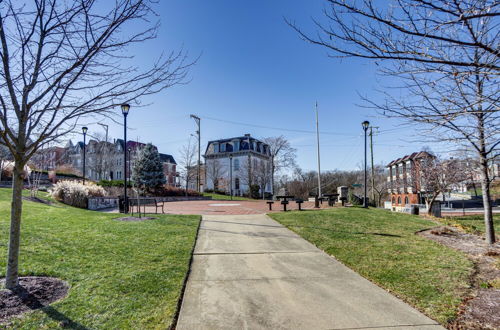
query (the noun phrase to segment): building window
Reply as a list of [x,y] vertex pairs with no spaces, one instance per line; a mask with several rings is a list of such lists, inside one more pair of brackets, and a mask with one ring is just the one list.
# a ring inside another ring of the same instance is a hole
[[235,159],[234,162],[234,169],[235,171],[239,171],[240,167],[240,163],[239,159]]
[[398,201],[397,204],[400,205],[401,203],[401,197],[398,197]]
[[239,178],[236,178],[235,181],[235,189],[238,190],[240,189],[240,182]]
[[408,205],[409,204],[409,200],[407,196],[405,198],[405,205]]
[[394,196],[393,198],[392,196],[392,204],[395,204],[395,200],[396,201]]

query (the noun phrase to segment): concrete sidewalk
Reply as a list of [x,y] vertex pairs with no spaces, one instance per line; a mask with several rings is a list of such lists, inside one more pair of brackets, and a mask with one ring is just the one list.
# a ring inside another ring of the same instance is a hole
[[373,329],[443,329],[437,323],[346,267],[311,244],[265,215],[235,215],[227,216],[204,216],[195,249],[191,273],[189,277],[176,329]]

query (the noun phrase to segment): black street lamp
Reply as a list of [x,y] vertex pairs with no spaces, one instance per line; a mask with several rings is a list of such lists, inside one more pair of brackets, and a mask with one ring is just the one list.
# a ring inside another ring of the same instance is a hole
[[83,139],[83,183],[85,186],[86,166],[86,136],[88,129],[86,126],[82,127]]
[[364,190],[363,207],[366,208],[368,207],[367,198],[367,131],[369,127],[370,123],[366,120],[362,122],[362,126],[364,131],[365,136],[364,145]]
[[124,182],[124,213],[127,214],[128,212],[128,208],[127,187],[127,178],[126,174],[127,170],[127,116],[130,109],[130,105],[128,104],[122,104],[121,107],[122,113],[124,117],[124,144],[123,148],[124,152],[124,165],[123,170],[124,176],[123,174]]
[[229,155],[230,163],[230,197],[231,195],[230,199],[233,200],[233,184],[232,167],[232,163],[233,155],[231,154]]

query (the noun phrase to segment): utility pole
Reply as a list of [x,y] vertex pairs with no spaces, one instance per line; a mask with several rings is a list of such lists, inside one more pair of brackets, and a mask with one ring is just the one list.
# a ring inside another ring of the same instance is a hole
[[107,124],[99,123],[98,124],[103,127],[104,127],[106,132],[105,135],[105,141],[108,142],[108,126]]
[[318,175],[318,198],[320,198],[322,194],[321,189],[321,177],[320,158],[320,145],[319,128],[318,109],[318,105],[317,100],[315,105],[316,115],[316,125],[317,145],[317,155]]
[[201,193],[201,120],[198,116],[191,114],[190,117],[194,119],[197,125],[198,129],[196,132],[198,137],[198,156],[197,177],[197,191]]

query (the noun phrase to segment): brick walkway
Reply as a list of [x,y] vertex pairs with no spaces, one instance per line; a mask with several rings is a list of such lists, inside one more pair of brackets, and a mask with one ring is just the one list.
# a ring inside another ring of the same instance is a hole
[[[234,215],[257,214],[262,214],[270,212],[266,201],[228,201],[205,200],[201,201],[166,202],[164,205],[165,214],[188,214],[211,215]],[[314,209],[314,202],[304,202],[302,205],[302,209]],[[280,202],[275,202],[273,206],[273,212],[283,211]],[[292,201],[287,206],[287,210],[294,210],[298,209],[296,203]],[[155,213],[155,207],[146,207],[146,213]],[[324,203],[321,208],[326,208],[328,203]]]

